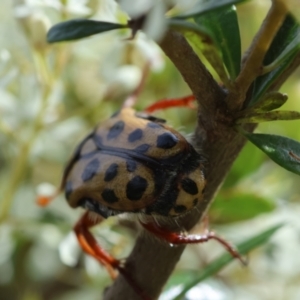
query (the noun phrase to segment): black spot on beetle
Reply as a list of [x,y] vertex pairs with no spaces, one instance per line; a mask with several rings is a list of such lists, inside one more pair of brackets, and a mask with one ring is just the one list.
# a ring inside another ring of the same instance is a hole
[[108,168],[105,173],[104,181],[110,181],[115,178],[118,172],[118,165],[116,163],[112,163],[114,164],[111,164]]
[[117,202],[119,199],[115,194],[113,190],[111,189],[106,188],[106,190],[105,188],[101,194],[102,197],[104,201],[111,204]]
[[126,167],[128,172],[133,172],[135,171],[137,167],[137,163],[133,160],[127,160],[126,163]]
[[140,176],[136,176],[130,180],[127,184],[126,189],[126,195],[128,199],[133,201],[140,200],[148,186],[147,180]]
[[143,131],[141,129],[137,129],[135,130],[129,134],[128,139],[128,141],[132,143],[142,138],[143,134]]
[[115,138],[121,134],[124,129],[125,125],[126,124],[122,121],[119,121],[117,122],[110,128],[108,133],[107,135],[107,139],[109,140]]
[[182,180],[181,183],[183,190],[189,194],[194,195],[198,194],[198,188],[196,184],[193,180],[189,178],[186,178]]
[[150,145],[148,144],[143,144],[139,146],[134,149],[134,151],[141,153],[147,152],[150,147]]
[[182,213],[186,211],[187,209],[187,207],[183,205],[177,205],[174,207],[174,211],[177,213]]
[[157,137],[157,141],[156,146],[159,148],[165,149],[169,149],[173,147],[177,144],[178,140],[178,139],[174,134],[167,132],[162,134]]
[[70,196],[73,191],[72,183],[73,182],[70,181],[66,182],[65,187],[65,196],[67,200],[68,200]]
[[99,160],[96,158],[94,159],[88,163],[83,172],[81,176],[82,181],[85,182],[93,178],[95,174],[96,174],[99,168],[100,164]]

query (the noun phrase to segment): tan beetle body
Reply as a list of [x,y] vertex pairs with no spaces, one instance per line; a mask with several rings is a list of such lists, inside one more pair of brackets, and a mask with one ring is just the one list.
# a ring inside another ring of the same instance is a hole
[[181,134],[165,124],[165,121],[143,113],[138,113],[130,108],[124,108],[107,120],[99,124],[92,133],[80,143],[65,170],[62,185],[65,190],[67,200],[72,207],[82,206],[88,210],[93,211],[106,218],[113,215],[125,212],[138,212],[149,214],[167,216],[175,216],[183,213],[194,207],[202,198],[205,182],[203,173],[202,158],[193,147]]

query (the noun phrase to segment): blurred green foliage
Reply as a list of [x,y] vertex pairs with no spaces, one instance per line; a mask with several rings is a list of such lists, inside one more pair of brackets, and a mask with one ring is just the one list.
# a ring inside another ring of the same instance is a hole
[[[70,209],[61,195],[48,207],[43,209],[35,205],[36,189],[50,192],[59,184],[63,168],[76,145],[96,123],[110,116],[136,87],[146,63],[151,60],[151,70],[145,86],[135,106],[140,110],[159,99],[183,96],[189,94],[189,89],[176,69],[164,56],[155,44],[141,34],[136,41],[127,41],[130,32],[123,30],[114,31],[70,44],[48,45],[46,41],[46,31],[55,23],[77,17],[92,17],[96,19],[118,23],[124,21],[124,15],[113,1],[81,1],[15,1],[3,0],[0,4],[1,25],[0,30],[0,167],[0,217],[0,299],[19,300],[36,300],[99,299],[101,292],[110,282],[105,270],[94,261],[81,253],[70,230],[82,212]],[[205,292],[208,286],[214,290],[218,287],[218,299],[299,299],[300,260],[298,256],[300,223],[299,179],[296,175],[278,167],[253,145],[248,143],[237,159],[214,203],[210,212],[212,227],[233,242],[243,240],[275,222],[284,221],[288,225],[278,232],[264,248],[257,249],[251,256],[251,267],[241,269],[236,263],[199,286]],[[121,219],[111,218],[93,230],[102,245],[117,257],[126,257],[132,246],[137,232],[135,227]],[[268,8],[269,2],[251,1],[238,7],[238,20],[241,32],[242,52],[247,49]],[[221,248],[212,242],[205,245],[188,247],[177,269],[186,270],[192,275],[210,262]],[[174,108],[157,113],[182,133],[191,133],[195,127],[196,110]],[[280,134],[300,141],[299,121],[266,123],[259,126],[257,132]],[[280,90],[290,96],[283,109],[300,110],[299,69]],[[230,69],[230,54],[227,69],[235,76],[236,65]],[[166,295],[161,299],[172,299]]]

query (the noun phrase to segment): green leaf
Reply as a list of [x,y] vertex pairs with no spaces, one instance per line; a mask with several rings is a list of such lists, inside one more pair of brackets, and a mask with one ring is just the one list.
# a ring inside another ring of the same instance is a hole
[[213,221],[213,223],[224,223],[241,221],[253,218],[263,213],[267,213],[273,211],[276,207],[273,201],[269,199],[260,196],[253,193],[247,193],[232,191],[234,192],[228,192],[224,191],[226,192],[221,192],[213,203],[209,211],[209,219]]
[[266,94],[263,98],[248,109],[243,111],[243,115],[248,115],[253,113],[254,112],[264,112],[273,110],[279,108],[284,104],[285,104],[288,99],[287,95],[276,91],[272,91],[272,92]]
[[75,40],[90,36],[96,34],[116,29],[126,28],[129,26],[122,24],[118,24],[91,20],[81,19],[74,19],[54,25],[49,31],[47,35],[47,41],[50,43]]
[[295,56],[298,52],[300,48],[300,28],[298,27],[297,31],[296,29],[295,37],[290,44],[289,43],[286,47],[276,59],[269,65],[264,68],[265,73],[268,70],[272,70],[279,66],[284,62],[287,58]]
[[[221,256],[211,263],[198,274],[191,282],[187,284],[183,284],[183,288],[181,292],[177,296],[172,299],[174,300],[180,300],[184,299],[184,295],[192,288],[202,281],[214,275],[234,259],[229,253],[226,253]],[[238,245],[237,248],[240,254],[244,255],[253,249],[267,242],[274,233],[284,225],[282,224],[278,224],[266,230],[261,233],[256,235],[251,238],[247,239]]]
[[242,130],[241,129],[241,133],[245,135],[246,138],[264,152],[274,161],[285,169],[294,173],[300,175],[300,143],[292,139],[287,138],[282,136],[265,134],[256,134],[248,133]]
[[172,19],[168,19],[168,23],[170,27],[170,28],[174,29],[178,31],[189,32],[191,32],[196,34],[203,39],[208,39],[211,43],[212,41],[210,35],[210,34],[206,29],[205,27],[195,23],[188,21],[179,19],[171,18]]
[[279,58],[280,65],[272,71],[256,79],[254,83],[252,101],[248,104],[251,105],[260,100],[265,93],[290,64],[293,59],[299,52],[299,26],[292,16],[287,16],[281,27],[275,37],[267,53],[263,62],[264,66],[268,66],[273,63],[277,64],[276,60]]
[[244,177],[257,170],[262,163],[264,159],[264,154],[256,147],[252,143],[247,143],[244,147],[235,161],[222,187],[226,189],[233,186]]
[[240,118],[235,121],[236,124],[255,123],[268,122],[268,121],[289,120],[295,120],[300,119],[300,113],[295,111],[273,111],[271,112],[267,112],[254,114],[244,117]]
[[243,2],[247,1],[249,0],[201,0],[196,2],[198,3],[192,8],[186,12],[176,16],[176,18],[183,18],[183,19],[197,16],[216,10],[224,7],[229,6]]
[[[229,82],[227,73],[225,68],[223,62],[220,51],[217,48],[215,44],[212,39],[208,33],[204,34],[205,29],[200,32],[199,31],[185,30],[184,35],[199,57],[200,57],[201,61],[208,62],[208,66],[209,72],[213,74],[213,76],[219,76],[220,80],[229,89]],[[204,28],[196,24],[194,25],[202,28]]]
[[218,48],[222,54],[223,60],[231,79],[234,80],[240,72],[241,56],[241,45],[239,28],[237,16],[235,7],[231,6],[223,9],[207,13],[205,15],[199,16],[194,18],[195,22],[200,26],[205,28],[207,32],[209,32],[215,44]]
[[193,48],[196,53],[201,57],[203,55],[205,58],[217,73],[221,80],[226,87],[228,82],[226,70],[225,70],[221,56],[212,39],[211,35],[205,27],[201,25],[197,24],[193,22],[179,19],[169,19],[169,26],[173,29],[183,32],[185,36]]

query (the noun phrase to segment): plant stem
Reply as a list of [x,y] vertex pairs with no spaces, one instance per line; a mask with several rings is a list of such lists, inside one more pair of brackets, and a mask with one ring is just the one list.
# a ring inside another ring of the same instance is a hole
[[286,16],[288,10],[286,6],[283,1],[279,0],[273,0],[271,8],[268,13],[261,27],[247,52],[242,69],[234,84],[236,89],[231,90],[226,100],[230,109],[230,110],[234,111],[240,109],[245,99],[246,94],[248,90],[254,79],[262,73],[263,60],[278,30],[281,26]]

